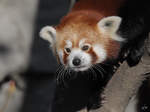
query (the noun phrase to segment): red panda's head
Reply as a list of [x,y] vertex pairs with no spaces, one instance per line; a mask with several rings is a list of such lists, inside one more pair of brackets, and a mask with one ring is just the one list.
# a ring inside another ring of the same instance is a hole
[[121,22],[121,18],[116,16],[110,16],[112,17],[107,17],[102,19],[98,22],[96,24],[94,23],[86,23],[86,21],[75,21],[69,22],[66,24],[64,24],[55,28],[48,26],[45,27],[41,30],[40,35],[44,39],[49,41],[54,51],[57,53],[59,61],[67,68],[69,68],[75,71],[84,71],[88,69],[93,65],[97,64],[98,63],[102,63],[108,59],[115,58],[116,58],[120,49],[120,45],[119,42],[124,40],[117,33],[117,31]]

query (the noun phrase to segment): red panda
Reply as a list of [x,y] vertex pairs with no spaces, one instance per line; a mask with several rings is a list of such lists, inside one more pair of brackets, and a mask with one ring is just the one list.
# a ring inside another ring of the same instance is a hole
[[60,24],[54,27],[48,26],[44,27],[40,32],[40,36],[44,39],[49,41],[60,62],[62,64],[67,68],[71,69],[75,71],[84,71],[88,69],[92,66],[98,63],[102,63],[108,59],[113,59],[117,57],[120,49],[120,42],[124,41],[124,40],[117,32],[121,22],[121,18],[115,15],[119,14],[118,13],[118,10],[123,2],[123,0],[81,0],[77,2],[69,13],[61,19]]

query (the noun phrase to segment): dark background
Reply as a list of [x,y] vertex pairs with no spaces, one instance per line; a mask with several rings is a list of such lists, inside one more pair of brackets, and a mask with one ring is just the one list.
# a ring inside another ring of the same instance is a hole
[[27,72],[25,73],[25,77],[27,77],[27,90],[25,95],[23,107],[22,106],[21,112],[51,112],[51,105],[53,97],[53,94],[55,90],[56,85],[54,80],[55,72],[57,67],[57,63],[54,56],[52,54],[51,50],[50,50],[48,42],[47,42],[43,40],[39,37],[39,32],[41,28],[47,25],[54,25],[58,24],[60,18],[65,15],[68,10],[69,6],[69,0],[59,0],[39,0],[39,4],[35,24],[34,38],[31,55],[30,64],[30,65]]

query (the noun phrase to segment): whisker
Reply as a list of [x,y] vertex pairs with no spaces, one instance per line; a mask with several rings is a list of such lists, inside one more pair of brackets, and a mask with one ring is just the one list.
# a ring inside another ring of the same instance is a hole
[[57,74],[63,66],[64,65],[59,65],[55,73]]
[[66,78],[68,79],[70,75],[70,70],[68,69],[70,68],[66,69],[66,76],[67,74]]
[[104,69],[104,68],[100,66],[102,65],[95,65],[95,67],[102,69],[103,72],[106,73],[107,73]]
[[70,68],[68,68],[69,74],[70,77],[72,74],[72,69]]
[[61,68],[56,77],[58,77],[56,79],[59,83],[60,81],[62,76],[62,72],[64,69],[62,66]]
[[[104,78],[103,71],[102,73],[101,68],[99,68],[95,66],[93,66],[101,75],[102,78]],[[99,70],[99,69],[100,69],[100,70]]]
[[102,62],[99,64],[107,66],[113,66],[111,64],[107,64]]
[[97,80],[97,75],[92,66],[91,68],[90,68],[93,74],[95,80],[96,78]]
[[62,80],[64,84],[65,79],[66,69],[64,69],[62,73]]
[[[93,71],[92,73],[91,68],[89,68],[89,71],[87,77],[88,75],[88,79],[90,79],[90,75],[91,76],[93,76]],[[90,73],[89,74],[89,72],[90,72]],[[92,75],[91,75],[91,74],[92,74]]]

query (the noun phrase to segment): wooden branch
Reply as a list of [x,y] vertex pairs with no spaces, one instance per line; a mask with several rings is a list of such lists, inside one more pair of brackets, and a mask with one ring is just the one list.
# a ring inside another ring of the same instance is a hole
[[[124,62],[109,82],[104,91],[102,96],[103,96],[105,100],[104,99],[103,105],[102,107],[96,110],[92,110],[89,112],[124,112],[126,107],[129,102],[130,98],[136,93],[145,77],[143,74],[146,73],[150,72],[150,57],[148,52],[149,50],[150,49],[146,50],[145,49],[145,53],[141,60],[141,62],[136,66],[131,68],[126,64],[128,63]],[[146,43],[146,46],[150,46],[149,44],[147,45]]]

